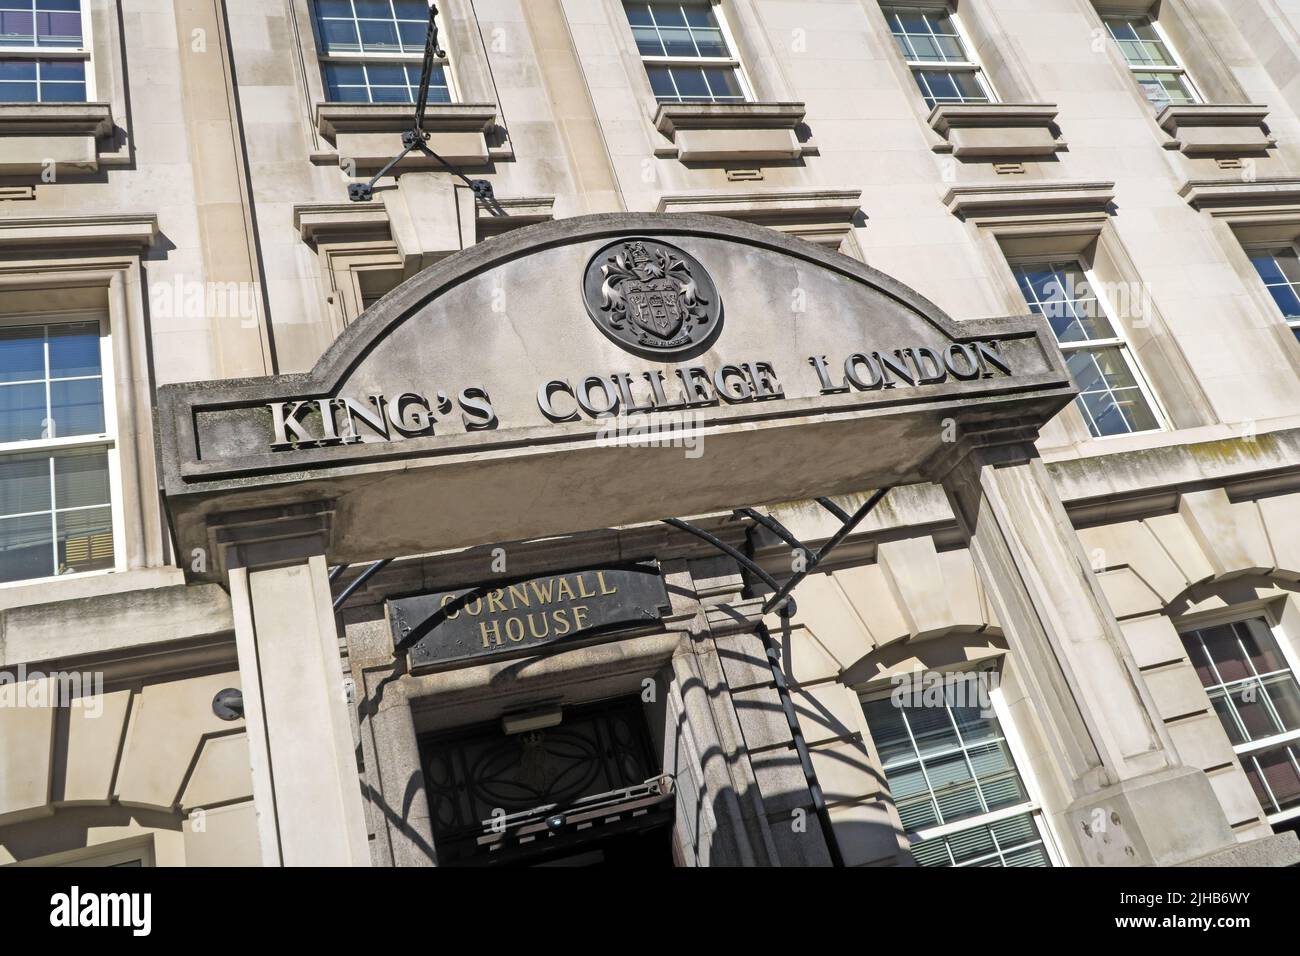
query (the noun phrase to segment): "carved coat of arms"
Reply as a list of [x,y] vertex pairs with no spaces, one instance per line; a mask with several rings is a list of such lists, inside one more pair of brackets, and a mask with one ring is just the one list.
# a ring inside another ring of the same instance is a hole
[[717,293],[702,266],[685,252],[667,244],[646,239],[630,239],[604,248],[590,263],[586,280],[587,304],[594,320],[615,341],[639,351],[669,352],[686,350],[710,337],[720,315]]

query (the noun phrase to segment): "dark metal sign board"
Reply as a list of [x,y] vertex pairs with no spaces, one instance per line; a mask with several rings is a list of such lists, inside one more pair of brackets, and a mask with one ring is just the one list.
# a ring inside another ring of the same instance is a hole
[[411,667],[427,667],[530,650],[623,626],[640,625],[661,619],[670,604],[662,577],[653,563],[599,567],[536,578],[389,600],[388,616],[395,643],[408,645]]

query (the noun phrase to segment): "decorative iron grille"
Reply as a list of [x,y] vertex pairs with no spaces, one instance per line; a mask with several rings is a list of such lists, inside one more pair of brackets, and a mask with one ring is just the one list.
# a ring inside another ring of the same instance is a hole
[[476,840],[495,819],[570,807],[586,797],[639,786],[659,773],[639,700],[632,698],[567,712],[562,725],[516,735],[504,735],[498,724],[424,738],[421,743],[426,786],[440,863],[472,854]]

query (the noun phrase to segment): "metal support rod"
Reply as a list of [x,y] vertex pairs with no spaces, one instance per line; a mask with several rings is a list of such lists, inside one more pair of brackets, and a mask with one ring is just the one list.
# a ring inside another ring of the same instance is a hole
[[[816,498],[818,503],[841,521],[841,527],[816,553],[800,572],[781,585],[754,560],[715,536],[678,519],[665,519],[665,523],[693,534],[735,560],[770,587],[775,592],[765,603],[761,612],[764,617],[775,609],[783,617],[792,617],[795,608],[791,593],[874,509],[891,489],[885,488],[876,491],[851,515],[828,498]],[[763,644],[772,677],[811,798],[824,835],[832,866],[843,867],[844,861],[825,798],[805,740],[781,662],[780,649],[761,617],[754,630]],[[767,529],[807,557],[812,551],[777,519],[751,508],[741,508],[734,511],[735,515],[748,518]]]
[[814,500],[825,509],[832,513],[836,518],[842,522],[846,522],[851,520],[851,516],[845,511],[830,499],[826,497],[819,497]]
[[841,527],[823,546],[802,571],[789,579],[765,604],[763,610],[764,614],[770,613],[773,609],[782,605],[788,596],[856,527],[876,506],[891,489],[884,488],[875,492]]
[[699,538],[735,560],[773,589],[780,587],[775,579],[749,557],[715,536],[680,519],[664,519],[664,523],[689,533]]
[[747,517],[764,527],[783,540],[793,548],[808,554],[808,550],[804,544],[778,520],[768,515],[763,514],[752,508],[740,508],[732,512],[738,516]]
[[833,867],[844,867],[843,856],[832,823],[829,810],[806,743],[780,661],[780,650],[765,624],[761,622],[756,626],[756,632],[762,641],[779,698],[805,778],[813,803],[813,807],[822,828]]
[[424,128],[434,58],[446,57],[440,46],[436,19],[439,12],[435,4],[430,4],[428,25],[418,93],[415,102],[414,126],[402,135],[403,150],[366,183],[350,183],[348,187],[349,199],[354,202],[367,202],[372,199],[375,184],[395,167],[412,151],[417,149],[436,160],[450,172],[461,179],[473,192],[475,196],[486,204],[494,216],[505,214],[495,200],[492,184],[488,181],[471,179],[427,146],[429,135]]
[[350,596],[376,574],[389,564],[393,559],[387,558],[376,561],[368,567],[340,593],[333,603],[333,610],[338,611]]
[[331,583],[336,580],[351,566],[345,563],[334,567],[329,570],[329,579]]

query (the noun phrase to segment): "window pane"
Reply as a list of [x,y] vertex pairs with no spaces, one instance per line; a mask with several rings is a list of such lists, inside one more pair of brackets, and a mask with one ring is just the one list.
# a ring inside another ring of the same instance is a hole
[[62,438],[83,435],[105,434],[105,425],[101,383],[99,379],[84,380],[55,381],[50,384],[51,422],[47,437]]
[[1300,316],[1300,300],[1295,289],[1287,284],[1269,286],[1268,290],[1282,315],[1288,318]]
[[716,100],[742,99],[742,94],[736,73],[732,68],[704,68],[704,73],[711,93]]
[[1259,682],[1252,681],[1235,689],[1228,695],[1245,728],[1248,740],[1260,740],[1283,732],[1285,728],[1281,726],[1266,703]]
[[104,507],[57,514],[59,574],[75,573],[112,568],[114,563],[114,549],[112,527],[111,509]]
[[50,460],[48,455],[21,455],[0,457],[0,515],[12,516],[50,510]]
[[0,328],[0,382],[30,381],[44,378],[44,335],[42,327],[19,327],[15,328]]
[[428,35],[427,21],[422,22],[410,21],[402,21],[397,24],[401,48],[406,52],[423,54],[424,49]]
[[1148,99],[1158,110],[1172,104],[1183,104],[1194,103],[1195,99],[1181,74],[1137,72],[1134,76]]
[[404,86],[398,87],[372,86],[370,92],[372,101],[378,103],[414,103],[414,97],[410,88]]
[[50,378],[96,376],[101,374],[100,336],[98,326],[89,324],[52,326],[49,331],[50,369]]
[[39,439],[43,437],[43,428],[46,417],[46,403],[45,386],[41,384],[29,385],[10,385],[0,386],[0,443]]
[[[1300,806],[1300,777],[1297,773],[1295,762],[1298,756],[1295,746],[1282,746],[1277,748],[1260,752],[1256,757],[1263,780],[1267,784],[1278,811],[1290,809]],[[1261,803],[1267,809],[1271,809],[1265,798],[1261,798]]]
[[638,46],[639,53],[643,56],[664,56],[665,52],[657,30],[652,26],[633,26],[633,34]]
[[36,19],[38,42],[38,46],[55,47],[78,48],[82,46],[81,14],[77,12],[39,12]]
[[1276,257],[1277,253],[1269,252],[1259,252],[1251,254],[1250,258],[1260,277],[1266,284],[1280,283],[1286,281]]
[[385,19],[393,19],[393,13],[389,0],[352,0],[358,18]]
[[109,470],[107,453],[100,450],[55,455],[54,462],[55,507],[59,509],[80,508],[108,504],[110,500]]
[[0,42],[13,46],[29,46],[34,44],[35,40],[33,25],[34,21],[30,9],[23,11],[4,10],[0,12]]
[[653,90],[657,98],[663,100],[676,100],[677,95],[668,67],[647,66],[647,73]]
[[321,23],[325,51],[330,53],[345,52],[356,52],[359,48],[356,24],[351,21],[327,20]]
[[679,3],[669,3],[657,2],[650,5],[652,10],[654,20],[661,29],[668,27],[686,27],[688,24]]
[[647,3],[639,2],[636,3],[630,2],[625,4],[625,8],[629,21],[632,26],[653,26],[653,21],[649,7]]
[[996,852],[996,848],[991,833],[987,827],[977,827],[948,836],[946,841],[954,859],[958,865],[976,858],[987,856]]
[[394,0],[393,6],[398,18],[408,20],[419,20],[427,23],[430,10],[429,5],[423,0]]
[[50,576],[54,574],[53,541],[53,526],[49,515],[0,519],[0,583]]
[[1288,665],[1271,630],[1263,620],[1253,619],[1234,625],[1243,647],[1256,672],[1262,674],[1285,669]]
[[397,32],[395,23],[391,21],[380,21],[362,20],[358,22],[362,49],[366,51],[385,52],[399,49]]
[[713,100],[702,70],[698,68],[672,68],[672,74],[675,80],[682,101],[700,101],[709,102]]
[[660,24],[659,31],[667,55],[674,57],[696,57],[698,54],[691,36],[690,30],[684,27],[677,28],[664,26]]
[[404,64],[384,64],[370,63],[366,68],[370,84],[374,86],[405,86],[407,82]]
[[728,57],[730,54],[720,29],[703,30],[697,29],[691,32],[700,56],[709,57]]

